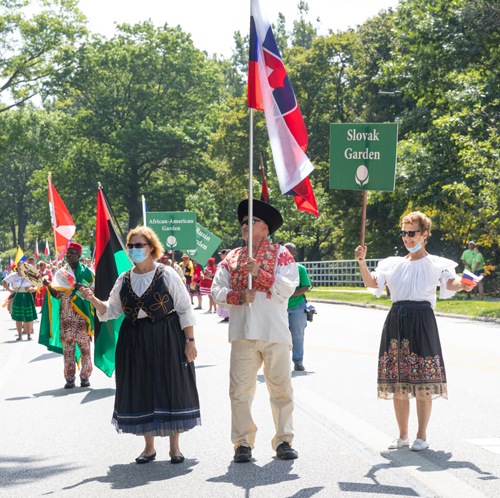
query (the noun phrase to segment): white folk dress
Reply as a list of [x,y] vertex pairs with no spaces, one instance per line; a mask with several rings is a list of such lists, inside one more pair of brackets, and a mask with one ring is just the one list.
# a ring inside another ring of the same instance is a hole
[[446,288],[448,280],[456,278],[455,268],[458,264],[448,259],[430,255],[416,261],[401,257],[390,257],[380,262],[372,275],[377,279],[377,288],[371,290],[379,298],[385,286],[389,288],[393,305],[384,324],[379,354],[378,369],[378,399],[408,399],[414,397],[418,400],[428,400],[440,397],[447,398],[447,385],[445,369],[437,326],[433,311],[436,304],[436,289],[440,286],[440,299],[449,299],[456,293]]

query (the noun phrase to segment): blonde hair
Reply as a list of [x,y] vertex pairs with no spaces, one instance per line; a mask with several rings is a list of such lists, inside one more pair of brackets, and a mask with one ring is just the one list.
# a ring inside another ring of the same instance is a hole
[[127,236],[127,244],[129,244],[132,237],[136,235],[143,236],[148,242],[148,243],[152,248],[151,256],[154,261],[158,259],[164,254],[164,249],[155,232],[151,228],[142,226],[139,226],[131,230],[130,230]]
[[431,235],[432,220],[428,216],[421,212],[416,212],[412,212],[404,216],[401,221],[401,225],[408,224],[418,223],[421,232],[427,232],[429,238]]

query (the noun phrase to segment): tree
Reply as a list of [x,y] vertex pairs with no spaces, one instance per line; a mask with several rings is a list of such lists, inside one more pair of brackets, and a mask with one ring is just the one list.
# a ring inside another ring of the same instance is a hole
[[96,36],[78,50],[76,68],[63,72],[55,83],[56,87],[66,83],[64,92],[56,92],[61,103],[65,97],[71,103],[66,112],[75,112],[80,136],[88,141],[89,148],[81,158],[80,172],[85,171],[88,178],[95,178],[107,186],[108,194],[119,208],[128,213],[129,228],[135,227],[141,218],[140,193],[147,193],[150,186],[162,180],[170,190],[183,190],[187,186],[196,191],[199,180],[209,174],[202,153],[207,148],[210,134],[217,121],[221,90],[221,79],[217,61],[194,47],[189,35],[179,28],[156,27],[150,22],[134,25],[118,26],[118,34],[108,41]]
[[[39,2],[26,0],[3,0],[0,9],[0,113],[23,104],[39,93],[45,83],[71,61],[71,57],[79,40],[85,35],[84,17],[77,8],[78,0],[44,0]],[[42,9],[29,17],[26,11],[28,7]]]

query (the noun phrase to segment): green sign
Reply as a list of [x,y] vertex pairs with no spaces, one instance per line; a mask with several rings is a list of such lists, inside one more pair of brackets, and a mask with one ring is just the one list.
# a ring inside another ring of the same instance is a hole
[[146,212],[146,225],[154,231],[167,250],[196,250],[197,246],[196,225],[196,212]]
[[50,261],[51,257],[50,258],[50,254],[40,254],[40,260],[43,261]]
[[222,241],[222,240],[197,223],[196,225],[197,245],[197,250],[186,250],[187,254],[202,266],[206,266],[208,260],[218,248]]
[[82,246],[82,250],[81,259],[86,258],[91,258],[91,255],[90,246]]
[[395,186],[395,176],[397,152],[397,123],[352,123],[350,124],[330,124],[330,189],[337,189],[394,191]]

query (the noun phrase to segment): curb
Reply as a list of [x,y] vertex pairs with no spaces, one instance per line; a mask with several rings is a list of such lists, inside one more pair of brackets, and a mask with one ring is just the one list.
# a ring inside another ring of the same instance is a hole
[[[381,310],[388,311],[392,308],[388,306],[369,304],[359,303],[331,300],[308,298],[308,302],[315,302],[325,304],[345,305],[349,306]],[[473,321],[480,321],[485,322],[500,323],[500,319],[491,317],[477,317],[465,315],[447,313],[439,312],[434,312],[435,316],[462,319]]]

